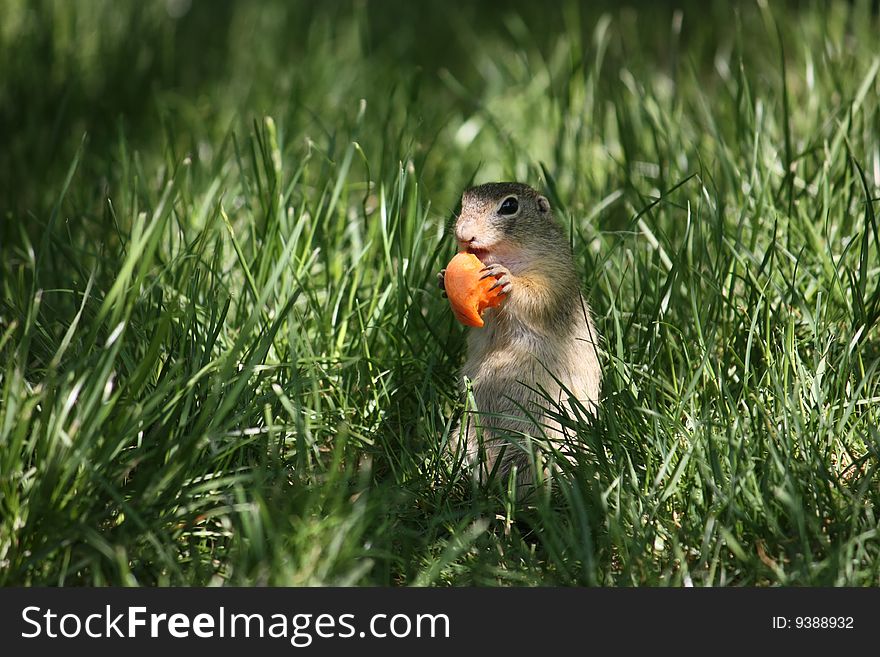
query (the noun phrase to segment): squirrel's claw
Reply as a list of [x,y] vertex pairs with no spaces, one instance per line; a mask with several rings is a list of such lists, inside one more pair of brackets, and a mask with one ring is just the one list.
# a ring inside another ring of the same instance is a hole
[[481,271],[486,272],[479,278],[482,280],[493,276],[497,279],[494,285],[489,288],[489,292],[501,287],[500,293],[507,294],[511,291],[513,285],[510,272],[507,268],[499,264],[493,264],[483,268]]
[[501,288],[500,292],[503,294],[508,294],[512,288],[512,283],[510,282],[509,277],[505,275],[498,279],[496,283],[489,288],[489,291],[495,290],[497,288]]
[[447,295],[445,291],[445,276],[446,270],[444,267],[437,275],[438,287],[441,289],[443,298],[447,298]]

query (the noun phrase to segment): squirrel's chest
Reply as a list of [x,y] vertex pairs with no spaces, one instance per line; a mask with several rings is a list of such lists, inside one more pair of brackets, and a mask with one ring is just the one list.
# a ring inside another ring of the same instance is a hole
[[522,369],[531,369],[535,362],[549,363],[554,357],[554,348],[551,340],[518,326],[507,323],[487,322],[483,328],[472,330],[468,338],[468,355],[464,373],[473,379],[486,377],[505,372],[509,373]]

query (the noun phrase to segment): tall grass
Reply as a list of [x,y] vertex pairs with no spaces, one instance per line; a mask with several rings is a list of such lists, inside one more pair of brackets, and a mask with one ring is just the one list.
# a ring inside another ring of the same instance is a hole
[[[878,383],[880,120],[876,16],[867,2],[785,8],[767,3],[592,12],[568,2],[542,15],[515,2],[491,11],[429,5],[434,32],[397,4],[197,3],[182,16],[186,3],[5,2],[0,37],[0,125],[4,134],[0,286],[0,584],[251,584],[880,585]],[[455,250],[449,227],[461,190],[473,181],[516,178],[544,188],[566,225],[605,344],[603,397],[597,422],[562,418],[581,442],[577,460],[551,493],[520,505],[500,487],[475,488],[443,459],[441,447],[462,407],[455,376],[464,353],[464,334],[435,287],[434,276]]]

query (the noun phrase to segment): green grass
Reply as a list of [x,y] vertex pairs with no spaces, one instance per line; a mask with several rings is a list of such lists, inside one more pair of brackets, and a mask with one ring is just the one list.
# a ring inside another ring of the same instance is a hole
[[[0,357],[0,585],[156,584],[601,585],[880,585],[880,387],[878,383],[880,274],[880,64],[875,45],[880,22],[868,3],[750,4],[591,11],[569,2],[542,12],[513,1],[496,10],[430,4],[421,18],[408,3],[204,3],[173,19],[163,3],[2,0],[0,34]],[[464,357],[464,335],[435,286],[435,274],[455,250],[449,228],[461,190],[473,181],[518,179],[545,188],[567,228],[605,346],[602,410],[594,425],[564,419],[582,438],[578,461],[552,494],[519,505],[499,489],[478,490],[450,471],[439,450],[461,408],[456,372]]]

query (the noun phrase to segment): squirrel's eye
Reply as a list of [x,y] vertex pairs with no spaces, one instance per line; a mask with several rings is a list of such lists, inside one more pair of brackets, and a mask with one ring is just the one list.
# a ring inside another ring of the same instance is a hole
[[511,196],[505,199],[500,206],[497,212],[501,215],[513,215],[518,211],[519,207],[516,197]]

